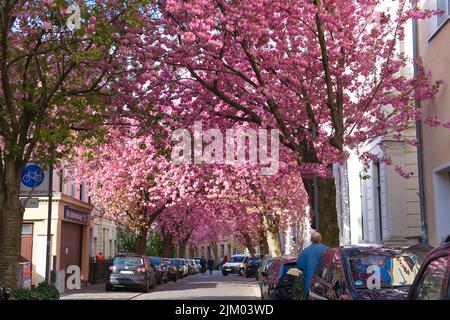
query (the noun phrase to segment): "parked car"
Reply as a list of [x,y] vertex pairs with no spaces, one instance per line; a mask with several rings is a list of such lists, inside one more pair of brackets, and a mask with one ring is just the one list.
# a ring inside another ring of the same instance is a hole
[[258,270],[261,264],[261,259],[257,257],[253,257],[252,259],[251,257],[245,265],[245,274],[247,278],[251,277],[252,276],[256,276],[258,272]]
[[178,277],[178,278],[182,278],[186,276],[187,274],[186,269],[187,267],[183,259],[177,258],[173,258],[172,260],[176,267],[177,267]]
[[187,260],[185,259],[181,259],[183,264],[183,266],[184,276],[188,276],[189,274],[189,265]]
[[173,281],[175,282],[177,281],[179,277],[179,273],[177,267],[172,260],[173,259],[162,259],[168,270],[168,279]]
[[233,255],[222,267],[222,273],[225,277],[229,274],[238,274],[242,277],[245,273],[245,263],[250,259],[250,255],[246,254],[239,254],[237,255]]
[[105,285],[105,290],[110,291],[117,287],[124,288],[129,288],[140,289],[144,292],[147,292],[156,286],[156,274],[154,265],[148,260],[146,256],[128,253],[125,254],[117,254],[113,260],[112,266],[110,266]]
[[267,256],[262,259],[261,258],[261,263],[256,276],[256,281],[257,279],[260,283],[260,288],[261,286],[261,281],[263,277],[261,274],[263,271],[267,271],[270,266],[270,264],[274,262],[276,260],[281,258],[275,257],[273,257]]
[[156,274],[157,284],[161,284],[163,282],[167,283],[168,281],[168,270],[166,266],[161,262],[161,258],[159,257],[153,257],[151,256],[147,258],[152,262],[155,267],[156,271]]
[[432,250],[426,258],[413,283],[408,295],[408,300],[450,300],[450,242],[447,242]]
[[322,256],[317,267],[316,272],[311,282],[308,299],[313,300],[334,300],[338,299],[353,300],[401,300],[405,299],[412,284],[426,255],[432,248],[423,244],[408,248],[374,247],[342,247],[327,250]]
[[199,269],[195,261],[193,260],[195,259],[187,259],[189,268],[189,273],[192,274],[197,274],[199,271]]
[[296,258],[280,258],[278,259],[274,259],[266,271],[261,271],[261,283],[260,287],[261,291],[261,300],[292,300],[292,289],[293,281],[285,275],[292,268],[296,268]]

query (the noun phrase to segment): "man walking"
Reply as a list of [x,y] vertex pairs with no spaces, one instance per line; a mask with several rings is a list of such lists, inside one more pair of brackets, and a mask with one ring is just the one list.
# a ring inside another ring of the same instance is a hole
[[214,266],[214,260],[211,256],[210,259],[208,261],[208,267],[210,275],[212,275],[213,270]]
[[200,264],[201,266],[201,272],[203,276],[206,272],[206,260],[204,256],[203,257],[202,255]]
[[322,244],[322,235],[318,232],[313,232],[311,235],[311,240],[312,244],[308,247],[303,250],[299,256],[297,260],[297,268],[303,271],[304,278],[303,282],[304,288],[303,287],[305,298],[308,293],[311,281],[313,277],[318,263],[322,255],[328,248],[328,247]]

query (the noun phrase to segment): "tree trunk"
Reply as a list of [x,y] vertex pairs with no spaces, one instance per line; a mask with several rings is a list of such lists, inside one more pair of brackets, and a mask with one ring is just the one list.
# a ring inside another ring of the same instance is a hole
[[279,231],[277,228],[270,230],[268,230],[267,235],[267,240],[269,248],[269,252],[274,256],[282,256],[282,251],[280,237]]
[[267,235],[263,227],[261,227],[260,230],[260,239],[259,243],[260,249],[260,253],[264,255],[268,255],[269,253],[269,246],[267,240]]
[[[318,230],[322,235],[324,244],[331,247],[339,246],[339,231],[337,218],[336,199],[336,190],[334,178],[317,178],[318,188],[318,207],[319,223]],[[314,217],[317,213],[314,212],[314,193],[313,180],[309,178],[302,179],[309,197],[309,201],[312,213],[311,218],[314,222]]]
[[254,257],[256,253],[251,237],[247,232],[243,232],[242,234],[245,240],[245,245],[249,252],[252,257]]
[[282,255],[282,251],[279,230],[279,224],[275,221],[269,221],[269,218],[264,215],[263,219],[264,225],[266,229],[267,239],[266,237],[269,250],[269,253],[273,256],[280,256]]
[[186,254],[186,251],[187,241],[181,240],[178,245],[179,250],[178,257],[183,258],[185,258]]
[[216,261],[217,262],[219,258],[218,255],[218,248],[216,243],[211,243],[210,245],[213,253],[213,257],[214,261]]
[[20,254],[21,242],[21,229],[23,221],[23,217],[24,209],[20,201],[19,195],[20,191],[20,178],[21,166],[11,159],[7,159],[4,163],[5,167],[0,185],[0,283],[11,288],[17,288],[17,282],[18,258]]
[[138,234],[136,238],[136,246],[135,244],[136,249],[136,253],[140,255],[146,255],[147,242],[147,238],[148,228],[146,227],[142,227],[141,229],[140,227]]
[[169,234],[167,234],[162,240],[162,257],[169,258],[170,256],[172,245],[172,236]]

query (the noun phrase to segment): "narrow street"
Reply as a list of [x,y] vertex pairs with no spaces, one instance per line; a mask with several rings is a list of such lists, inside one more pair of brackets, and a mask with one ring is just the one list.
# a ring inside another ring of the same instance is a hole
[[260,299],[260,291],[257,283],[254,278],[247,278],[234,275],[230,275],[225,277],[218,271],[214,271],[213,275],[208,274],[204,275],[199,274],[186,277],[175,282],[162,283],[148,293],[142,293],[138,291],[126,290],[116,290],[112,292],[106,292],[102,283],[78,290],[65,293],[61,295],[61,300],[72,300],[76,299],[93,300],[175,300],[179,299],[196,300],[249,300]]

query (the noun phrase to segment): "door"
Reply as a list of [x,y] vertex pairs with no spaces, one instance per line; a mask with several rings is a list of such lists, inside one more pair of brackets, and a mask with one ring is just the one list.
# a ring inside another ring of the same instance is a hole
[[33,235],[33,224],[24,224],[22,225],[21,244],[21,256],[31,262],[32,260]]
[[309,289],[309,300],[329,300],[328,294],[330,291],[331,286],[330,281],[332,266],[332,260],[334,253],[332,250],[329,250],[324,253],[319,261],[316,272],[311,281]]
[[67,267],[71,265],[78,265],[81,269],[81,262],[82,240],[82,230],[83,226],[78,224],[66,222],[63,221],[61,231],[60,261],[60,270],[66,270]]

